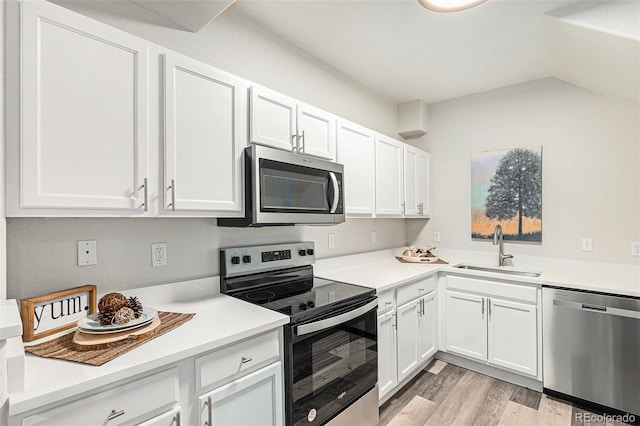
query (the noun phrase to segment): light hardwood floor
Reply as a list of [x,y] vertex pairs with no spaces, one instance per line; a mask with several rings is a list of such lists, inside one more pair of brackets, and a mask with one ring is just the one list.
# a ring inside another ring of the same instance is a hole
[[[414,379],[380,408],[380,426],[465,425],[507,425],[574,426],[586,424],[595,426],[606,424],[590,421],[586,423],[583,419],[596,414],[568,402],[459,367],[441,361],[436,359]],[[624,423],[605,423],[611,425],[624,425]]]

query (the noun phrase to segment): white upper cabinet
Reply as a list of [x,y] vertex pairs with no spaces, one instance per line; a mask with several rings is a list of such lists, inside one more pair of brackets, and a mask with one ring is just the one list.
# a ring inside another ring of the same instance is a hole
[[242,208],[242,153],[246,143],[245,122],[245,85],[243,80],[200,62],[168,53],[164,59],[165,114],[164,177],[165,182],[164,210],[191,210],[241,213]]
[[402,216],[403,190],[403,168],[404,144],[395,140],[381,135],[377,135],[375,145],[375,187],[376,215],[398,216]]
[[404,193],[405,209],[404,214],[408,217],[428,217],[430,214],[430,170],[430,157],[429,153],[409,145],[405,145],[404,152]]
[[19,163],[19,208],[92,209],[131,210],[130,214],[138,214],[147,210],[145,203],[147,172],[147,50],[145,41],[47,2],[25,1],[21,3],[21,135]]
[[296,125],[296,101],[286,96],[270,90],[255,86],[250,87],[250,141],[254,143],[266,145],[287,150],[294,150],[297,144]]
[[346,208],[346,214],[372,217],[375,213],[375,193],[374,189],[375,175],[375,133],[368,129],[345,120],[339,120],[337,130],[337,162],[344,165],[344,185]]
[[279,93],[257,86],[252,86],[250,90],[250,142],[302,153],[332,160],[336,159],[336,118],[330,113],[300,102]]

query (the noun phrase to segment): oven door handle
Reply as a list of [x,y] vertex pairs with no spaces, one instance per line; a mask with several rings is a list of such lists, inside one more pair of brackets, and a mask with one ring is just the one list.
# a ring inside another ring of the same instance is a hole
[[330,328],[356,318],[377,307],[378,303],[377,300],[375,300],[351,311],[336,316],[310,323],[297,326],[295,332],[297,336],[300,336]]
[[332,205],[330,211],[331,215],[335,213],[338,206],[339,198],[339,187],[338,183],[337,178],[334,172],[329,172],[329,174],[333,187],[333,196]]

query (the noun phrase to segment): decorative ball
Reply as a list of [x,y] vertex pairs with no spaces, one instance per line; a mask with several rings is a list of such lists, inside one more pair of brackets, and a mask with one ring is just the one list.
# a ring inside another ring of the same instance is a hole
[[103,296],[100,300],[98,304],[98,308],[99,312],[117,311],[126,305],[127,300],[125,296],[120,293],[115,292],[113,293],[109,293]]
[[113,318],[113,323],[120,325],[124,325],[135,319],[135,314],[133,310],[127,307],[121,307],[115,314]]

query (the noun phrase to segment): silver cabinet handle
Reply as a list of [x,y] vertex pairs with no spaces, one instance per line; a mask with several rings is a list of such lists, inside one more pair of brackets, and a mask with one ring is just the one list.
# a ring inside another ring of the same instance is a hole
[[167,187],[167,191],[170,190],[171,190],[171,203],[169,203],[167,207],[171,207],[171,210],[175,211],[175,181],[173,178],[169,187]]
[[405,206],[405,202],[402,202],[401,205],[401,212],[403,215],[406,214]]
[[482,298],[482,319],[484,319],[485,305],[485,300],[486,299]]
[[385,305],[390,305],[393,303],[388,301],[387,301],[386,300]]
[[488,316],[490,320],[491,318],[491,299],[488,299]]
[[292,151],[295,152],[299,152],[299,136],[298,134],[294,134],[293,136],[292,134]]
[[394,329],[397,329],[396,314],[397,313],[393,312],[391,314],[392,319],[392,323],[391,324]]
[[425,302],[424,304],[425,300],[423,299],[421,299],[422,313],[423,317],[425,313]]
[[422,288],[417,289],[420,291],[418,292],[422,292],[426,289]]
[[332,203],[330,211],[331,214],[334,214],[338,206],[339,198],[340,194],[339,191],[339,187],[338,183],[337,178],[334,172],[329,172],[329,176],[331,180],[333,187],[334,191]]
[[175,414],[174,419],[176,426],[181,426],[181,415],[179,411]]
[[208,419],[209,420],[204,422],[204,426],[213,426],[212,423],[212,402],[211,397],[208,397],[206,403],[205,401],[205,406],[207,406]]
[[144,208],[145,213],[146,212],[148,211],[148,179],[144,177],[143,184],[137,189],[140,190],[144,189],[144,196],[143,203],[138,207],[140,208]]
[[109,414],[107,418],[107,422],[121,416],[125,414],[125,410],[116,411],[115,409],[112,409],[111,413]]
[[241,362],[243,364],[244,364],[248,363],[252,361],[252,358],[250,357],[242,357]]
[[303,153],[305,153],[305,142],[306,144],[305,136],[305,132],[303,129],[301,137],[299,134],[298,139],[300,141],[300,145],[298,149],[298,152]]

